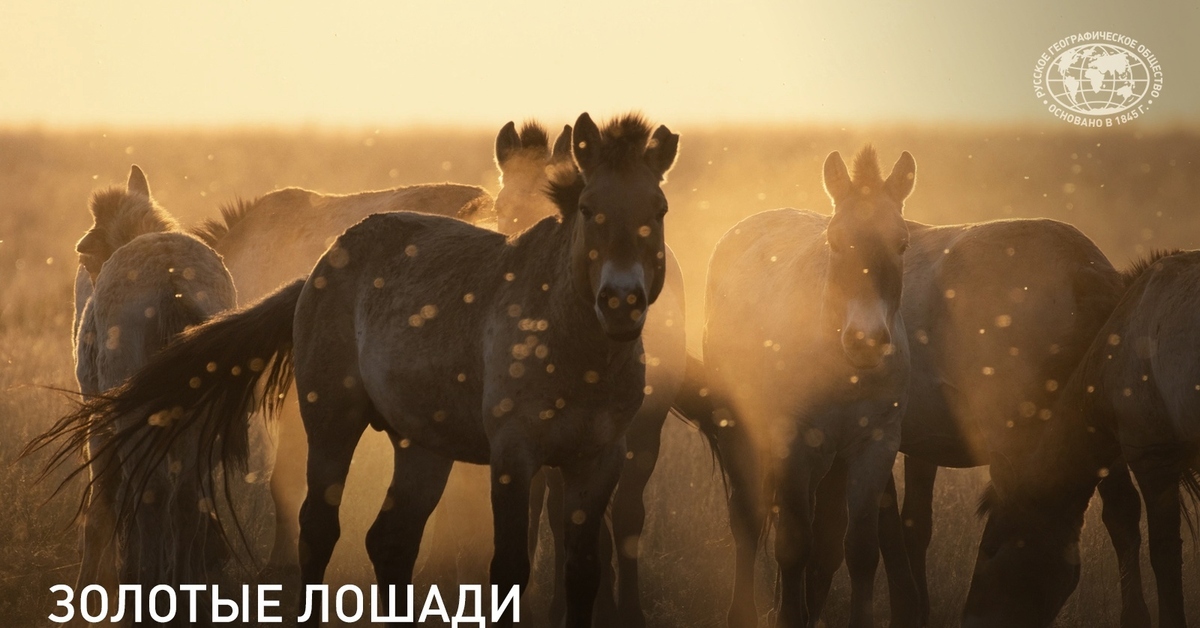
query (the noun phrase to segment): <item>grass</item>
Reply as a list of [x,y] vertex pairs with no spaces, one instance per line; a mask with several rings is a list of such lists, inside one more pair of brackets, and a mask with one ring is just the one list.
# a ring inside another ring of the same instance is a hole
[[[23,444],[71,406],[71,397],[51,389],[75,387],[70,340],[73,245],[90,223],[85,203],[92,188],[124,181],[130,162],[146,168],[156,198],[186,224],[215,215],[218,203],[288,185],[340,193],[446,179],[496,189],[491,131],[405,130],[363,131],[74,131],[0,130],[0,322],[0,504],[0,614],[8,625],[44,625],[53,605],[49,585],[73,581],[77,552],[71,521],[75,488],[48,502],[54,482],[34,484],[39,460],[14,461]],[[795,128],[682,128],[681,156],[666,188],[671,205],[667,236],[683,266],[689,299],[689,332],[697,349],[706,261],[717,239],[738,220],[758,211],[783,206],[828,208],[819,179],[822,161],[831,149],[849,155],[870,139],[889,166],[902,149],[911,151],[918,162],[918,185],[905,210],[911,219],[936,224],[1038,215],[1069,221],[1093,238],[1118,267],[1156,248],[1200,248],[1200,134],[1185,130],[1141,134],[1127,129],[1091,131],[1055,126],[1034,128],[873,129]],[[729,593],[732,550],[719,483],[699,436],[678,422],[670,422],[658,471],[647,490],[648,524],[643,539],[643,601],[654,626],[722,626]],[[973,513],[987,470],[945,470],[939,475],[930,574],[934,626],[954,626],[966,594],[981,525]],[[373,442],[356,461],[345,500],[345,526],[329,580],[369,584],[372,578],[361,540],[379,503],[388,474],[388,449]],[[1084,532],[1082,581],[1057,622],[1059,626],[1115,625],[1120,612],[1115,559],[1094,506]],[[542,554],[526,605],[532,617],[545,605],[548,559]],[[845,624],[849,590],[843,573],[836,582],[827,616],[830,625]],[[1190,545],[1184,570],[1190,609],[1200,609],[1200,568]],[[484,558],[490,542],[486,521],[473,520],[468,530]],[[886,593],[881,576],[877,587],[878,615],[886,618]],[[1153,579],[1143,551],[1148,601],[1154,609]],[[770,600],[771,582],[764,583],[762,600]],[[772,571],[764,561],[761,572],[767,581]]]

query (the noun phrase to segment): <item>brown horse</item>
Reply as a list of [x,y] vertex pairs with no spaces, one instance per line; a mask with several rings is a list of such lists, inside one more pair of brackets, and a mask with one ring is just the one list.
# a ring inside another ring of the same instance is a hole
[[494,585],[525,587],[530,573],[526,546],[530,477],[544,464],[563,469],[568,553],[566,580],[569,626],[589,625],[599,577],[596,547],[600,523],[625,459],[624,433],[644,398],[645,379],[640,336],[646,312],[665,282],[663,226],[667,205],[660,186],[675,157],[679,138],[662,125],[655,132],[638,116],[621,117],[600,129],[583,113],[574,126],[571,149],[580,172],[566,171],[552,186],[561,213],[512,238],[444,217],[404,213],[374,215],[341,235],[306,279],[286,285],[256,305],[190,330],[112,396],[87,404],[72,418],[93,425],[109,425],[117,415],[181,408],[162,429],[147,424],[117,433],[117,443],[145,442],[151,461],[178,431],[197,424],[208,433],[244,433],[256,388],[265,381],[264,402],[277,403],[293,361],[309,448],[308,493],[301,511],[300,564],[304,584],[320,583],[339,534],[338,505],[353,452],[367,425],[390,433],[395,453],[395,468],[387,499],[367,538],[367,546],[380,584],[409,584],[425,521],[438,501],[454,460],[491,465],[495,547],[490,573]]
[[[626,435],[628,454],[611,507],[611,529],[602,534],[602,561],[605,577],[598,601],[597,621],[605,624],[617,622],[631,628],[645,624],[640,601],[638,571],[639,542],[645,522],[644,490],[656,466],[661,444],[662,427],[683,380],[686,361],[685,308],[681,269],[669,246],[666,250],[666,280],[654,308],[648,313],[643,333],[647,370],[647,396]],[[512,235],[557,211],[546,193],[555,170],[574,167],[571,156],[571,127],[566,125],[551,149],[548,133],[537,123],[525,123],[519,133],[511,121],[497,135],[495,156],[503,184],[494,201],[499,231]],[[556,541],[555,572],[561,574],[565,564],[561,525],[561,478],[553,473],[536,475],[531,500],[530,555],[536,548],[538,525],[544,499],[549,499],[550,523]],[[563,592],[556,588],[551,606],[551,624],[561,624]],[[612,577],[609,556],[613,548],[614,539],[618,563],[616,600],[612,598]]]
[[[918,587],[922,623],[928,623],[929,603],[925,578],[925,556],[931,537],[933,489],[937,466],[968,467],[999,462],[1002,468],[992,476],[999,490],[1005,483],[1004,461],[1019,460],[1037,445],[1056,398],[1104,321],[1112,311],[1121,292],[1121,278],[1093,243],[1071,226],[1048,220],[1008,220],[937,227],[906,221],[911,246],[905,254],[902,309],[912,364],[907,407],[902,424],[901,451],[906,454],[903,526],[884,508],[881,532],[884,540],[902,537]],[[1123,627],[1139,626],[1148,614],[1140,591],[1138,497],[1125,467],[1117,464],[1098,486],[1105,505],[1104,522],[1116,548],[1122,584]],[[815,574],[826,578],[841,563],[837,550],[843,524],[836,516],[838,509],[817,509],[817,549],[828,552],[817,563],[825,566]],[[699,421],[712,421],[711,399],[680,402]],[[903,561],[884,556],[890,577],[903,581]],[[726,422],[721,439],[736,439],[737,424]],[[703,390],[703,382],[688,382],[687,390]]]
[[[1094,489],[1127,463],[1138,479],[1146,509],[1151,563],[1156,576],[1160,627],[1186,627],[1181,570],[1180,486],[1200,498],[1200,380],[1196,370],[1200,339],[1196,318],[1200,303],[1195,287],[1200,278],[1200,252],[1159,253],[1124,273],[1129,286],[1110,318],[1099,331],[1054,409],[1043,444],[1024,463],[1006,469],[1007,485],[995,485],[983,507],[990,512],[966,608],[964,626],[1049,626],[1078,581],[1078,541],[1085,511]],[[1143,609],[1136,616],[1122,617],[1122,625],[1150,626],[1149,616]]]
[[[280,189],[248,201],[238,200],[221,208],[221,220],[209,219],[190,230],[222,255],[243,302],[255,302],[294,278],[306,274],[338,235],[371,214],[398,211],[412,211],[456,217],[471,222],[491,218],[492,198],[480,187],[454,184],[426,184],[345,195],[324,194],[297,188]],[[269,580],[293,578],[298,569],[296,549],[299,531],[298,516],[305,492],[304,475],[306,448],[297,402],[288,401],[280,417],[270,487],[275,509],[275,537],[263,575]]]
[[[904,152],[886,180],[881,176],[874,151],[868,146],[856,157],[853,177],[836,151],[825,161],[824,182],[835,209],[832,217],[793,209],[759,213],[735,225],[717,244],[709,268],[704,346],[709,386],[723,423],[742,426],[719,442],[731,485],[731,521],[737,546],[737,568],[730,625],[755,625],[753,566],[767,501],[777,513],[775,555],[779,564],[782,599],[778,622],[785,626],[807,626],[818,620],[821,602],[813,596],[829,584],[814,543],[814,513],[827,491],[839,493],[850,509],[845,545],[852,586],[851,626],[872,626],[872,586],[879,555],[880,498],[888,488],[901,437],[900,420],[906,406],[909,377],[909,353],[905,324],[900,312],[904,258],[910,236],[901,209],[915,182],[915,161]],[[915,607],[899,622],[914,625]],[[915,585],[908,576],[909,599],[916,598]]]
[[[181,232],[175,220],[152,199],[147,179],[141,169],[133,165],[126,188],[111,188],[94,193],[89,206],[95,223],[77,244],[82,280],[77,287],[75,338],[76,375],[86,401],[118,386],[189,325],[198,325],[217,312],[237,306],[234,285],[219,256],[198,239]],[[147,484],[138,491],[138,501],[145,502],[136,517],[118,517],[118,504],[130,499],[132,469],[121,461],[123,453],[107,447],[111,430],[100,429],[77,432],[74,444],[85,444],[88,452],[110,451],[107,457],[88,456],[93,479],[85,496],[81,534],[81,562],[76,591],[89,584],[101,584],[115,593],[117,583],[177,584],[201,581],[213,570],[219,570],[220,540],[208,525],[208,517],[196,508],[201,491],[183,470],[195,467],[197,448],[187,441],[170,449],[172,463],[150,468]],[[122,429],[142,420],[119,416],[112,427]],[[59,451],[58,462],[78,448],[70,446]],[[51,442],[41,438],[30,445],[30,451]],[[114,465],[113,473],[101,473],[107,465]]]

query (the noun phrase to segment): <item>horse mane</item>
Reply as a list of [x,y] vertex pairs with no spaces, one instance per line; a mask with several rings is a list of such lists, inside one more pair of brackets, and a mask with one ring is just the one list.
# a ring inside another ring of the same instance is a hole
[[640,113],[631,112],[610,121],[601,129],[601,144],[598,151],[599,162],[614,168],[624,168],[643,163],[643,159],[652,131],[652,126]]
[[[631,112],[609,121],[600,131],[601,140],[597,152],[599,163],[617,169],[629,168],[644,163],[644,157],[652,132],[652,126],[640,113]],[[568,160],[552,170],[545,193],[559,209],[563,216],[572,216],[578,208],[579,198],[585,186],[585,182],[573,160]]]
[[209,218],[189,229],[189,233],[199,238],[209,246],[213,248],[240,222],[251,212],[256,208],[262,197],[256,198],[248,201],[239,197],[233,201],[222,204],[219,208],[221,219]]
[[574,215],[578,208],[580,198],[585,186],[585,182],[573,160],[568,160],[564,163],[551,168],[549,180],[543,192],[558,208],[563,217],[568,217]]
[[179,231],[179,224],[171,214],[161,207],[151,198],[138,193],[130,193],[125,187],[113,186],[108,188],[94,192],[89,203],[89,208],[94,220],[94,231],[102,232],[110,251],[114,251],[142,234],[175,231]]
[[523,148],[541,148],[545,151],[549,152],[550,142],[548,133],[544,126],[536,120],[527,120],[523,124],[519,134],[520,141]]
[[1157,262],[1164,258],[1183,252],[1183,249],[1158,249],[1151,252],[1151,254],[1134,261],[1129,267],[1121,271],[1120,274],[1125,287],[1130,286]]
[[883,179],[881,173],[876,150],[871,144],[867,144],[858,152],[853,161],[853,169],[851,179],[854,188],[870,187],[877,190],[882,189]]

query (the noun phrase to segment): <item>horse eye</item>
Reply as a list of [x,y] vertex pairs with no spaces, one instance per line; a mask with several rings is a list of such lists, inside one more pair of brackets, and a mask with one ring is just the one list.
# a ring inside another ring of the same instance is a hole
[[586,218],[590,219],[593,215],[593,211],[589,206],[580,204],[579,209],[580,213]]

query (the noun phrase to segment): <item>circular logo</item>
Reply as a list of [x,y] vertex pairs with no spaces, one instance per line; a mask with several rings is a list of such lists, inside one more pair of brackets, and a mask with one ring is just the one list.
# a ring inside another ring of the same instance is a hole
[[1115,126],[1135,120],[1148,110],[1162,91],[1162,69],[1151,50],[1134,39],[1112,32],[1090,32],[1070,36],[1057,41],[1039,56],[1033,72],[1035,94],[1055,117],[1080,126]]

